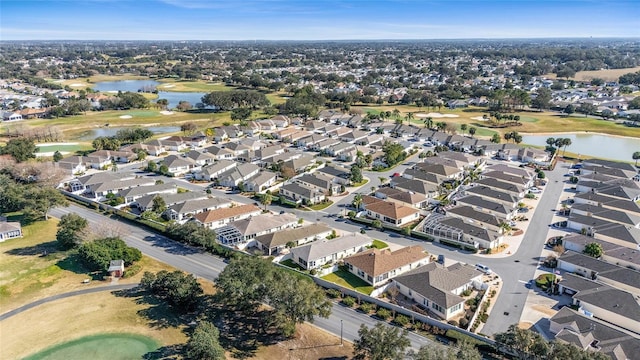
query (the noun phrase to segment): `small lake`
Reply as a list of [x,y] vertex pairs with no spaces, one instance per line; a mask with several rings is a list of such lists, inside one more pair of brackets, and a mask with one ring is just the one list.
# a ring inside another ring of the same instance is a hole
[[[152,80],[123,80],[121,81],[116,81],[96,82],[93,86],[93,90],[104,92],[116,92],[120,91],[125,92],[137,92],[142,89],[151,89],[156,87],[162,83]],[[194,108],[197,103],[202,103],[201,99],[207,93],[201,92],[181,92],[159,91],[157,99],[150,101],[154,103],[158,99],[167,99],[169,104],[168,107],[170,109],[175,108],[180,101],[188,101]]]
[[580,155],[583,159],[587,157],[595,156],[612,160],[627,161],[632,161],[632,154],[636,151],[640,151],[640,138],[624,137],[619,137],[600,134],[560,134],[536,135],[523,135],[523,144],[546,146],[546,140],[550,137],[558,138],[559,137],[571,139],[572,144],[567,147],[567,151]]
[[[101,136],[106,137],[111,136],[115,136],[118,131],[124,129],[128,129],[131,127],[106,127],[90,130],[82,133],[77,137],[73,140],[85,141],[89,141]],[[154,127],[143,127],[149,130],[156,134],[171,133],[180,131],[180,126],[156,126]]]

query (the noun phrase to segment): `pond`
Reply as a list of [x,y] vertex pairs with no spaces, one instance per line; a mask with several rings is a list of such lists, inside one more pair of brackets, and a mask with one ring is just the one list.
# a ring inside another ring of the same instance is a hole
[[[162,83],[152,80],[123,80],[121,81],[113,81],[97,82],[93,85],[93,89],[97,91],[114,93],[120,91],[138,92],[143,89],[154,89]],[[157,99],[150,101],[155,102],[158,99],[167,99],[169,103],[168,108],[170,109],[175,108],[180,101],[188,101],[194,108],[197,103],[202,103],[201,99],[207,93],[201,92],[181,92],[159,91]]]
[[621,161],[632,161],[632,154],[637,151],[640,151],[640,138],[611,136],[603,134],[591,134],[587,133],[571,134],[554,133],[546,135],[523,135],[523,144],[546,146],[546,140],[550,137],[558,138],[559,137],[571,139],[572,144],[567,147],[567,151],[580,155],[583,159],[587,157],[596,157]]
[[[124,129],[128,129],[131,127],[106,127],[102,128],[99,128],[83,132],[77,137],[73,140],[86,141],[90,141],[98,137],[102,136],[106,137],[111,136],[115,136],[118,131]],[[151,131],[155,134],[172,133],[181,131],[179,126],[156,126],[154,127],[144,127]]]

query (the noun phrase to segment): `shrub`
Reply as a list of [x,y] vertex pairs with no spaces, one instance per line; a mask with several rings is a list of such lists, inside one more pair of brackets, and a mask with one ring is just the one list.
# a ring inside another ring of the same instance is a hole
[[466,329],[469,323],[469,320],[466,318],[461,318],[459,322],[459,327],[463,329]]
[[398,314],[395,319],[394,322],[398,325],[402,327],[405,327],[408,323],[409,325],[410,320],[407,316],[400,314]]
[[452,320],[448,321],[448,324],[453,326],[458,327],[459,325],[457,321],[455,320]]
[[341,292],[339,290],[335,289],[328,289],[327,291],[327,295],[331,298],[338,298],[341,296]]
[[124,273],[123,278],[129,278],[134,276],[142,270],[142,266],[139,264],[134,264],[126,269]]
[[359,307],[361,311],[367,314],[372,312],[376,310],[376,305],[372,303],[366,302],[362,302],[364,303],[361,303],[360,307]]
[[488,314],[483,312],[484,313],[480,314],[479,319],[482,323],[486,323],[486,322],[488,319]]
[[467,296],[471,295],[472,292],[471,289],[467,289],[463,291],[462,294],[463,296]]
[[380,318],[385,320],[389,318],[391,316],[391,312],[388,309],[384,308],[380,308],[376,311],[376,315]]
[[348,307],[353,307],[356,301],[355,298],[351,297],[352,296],[348,296],[344,298],[343,297],[342,302],[343,304]]

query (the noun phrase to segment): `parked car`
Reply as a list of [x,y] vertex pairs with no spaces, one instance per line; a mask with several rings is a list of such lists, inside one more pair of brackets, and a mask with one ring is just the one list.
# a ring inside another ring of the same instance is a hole
[[481,271],[487,275],[492,273],[492,271],[488,266],[481,264],[476,264],[475,266],[477,270]]
[[445,261],[445,256],[443,255],[438,255],[437,262],[444,265]]
[[542,192],[539,188],[535,187],[531,187],[530,189],[529,187],[529,192],[532,193],[540,193]]

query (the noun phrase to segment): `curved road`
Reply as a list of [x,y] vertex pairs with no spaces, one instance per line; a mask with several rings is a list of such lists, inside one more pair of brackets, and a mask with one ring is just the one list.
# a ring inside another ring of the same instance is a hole
[[43,304],[62,299],[82,295],[105,291],[115,291],[129,289],[136,287],[139,284],[136,283],[132,284],[111,285],[91,288],[90,288],[59,294],[41,299],[22,306],[7,312],[0,315],[0,321],[1,321]]

